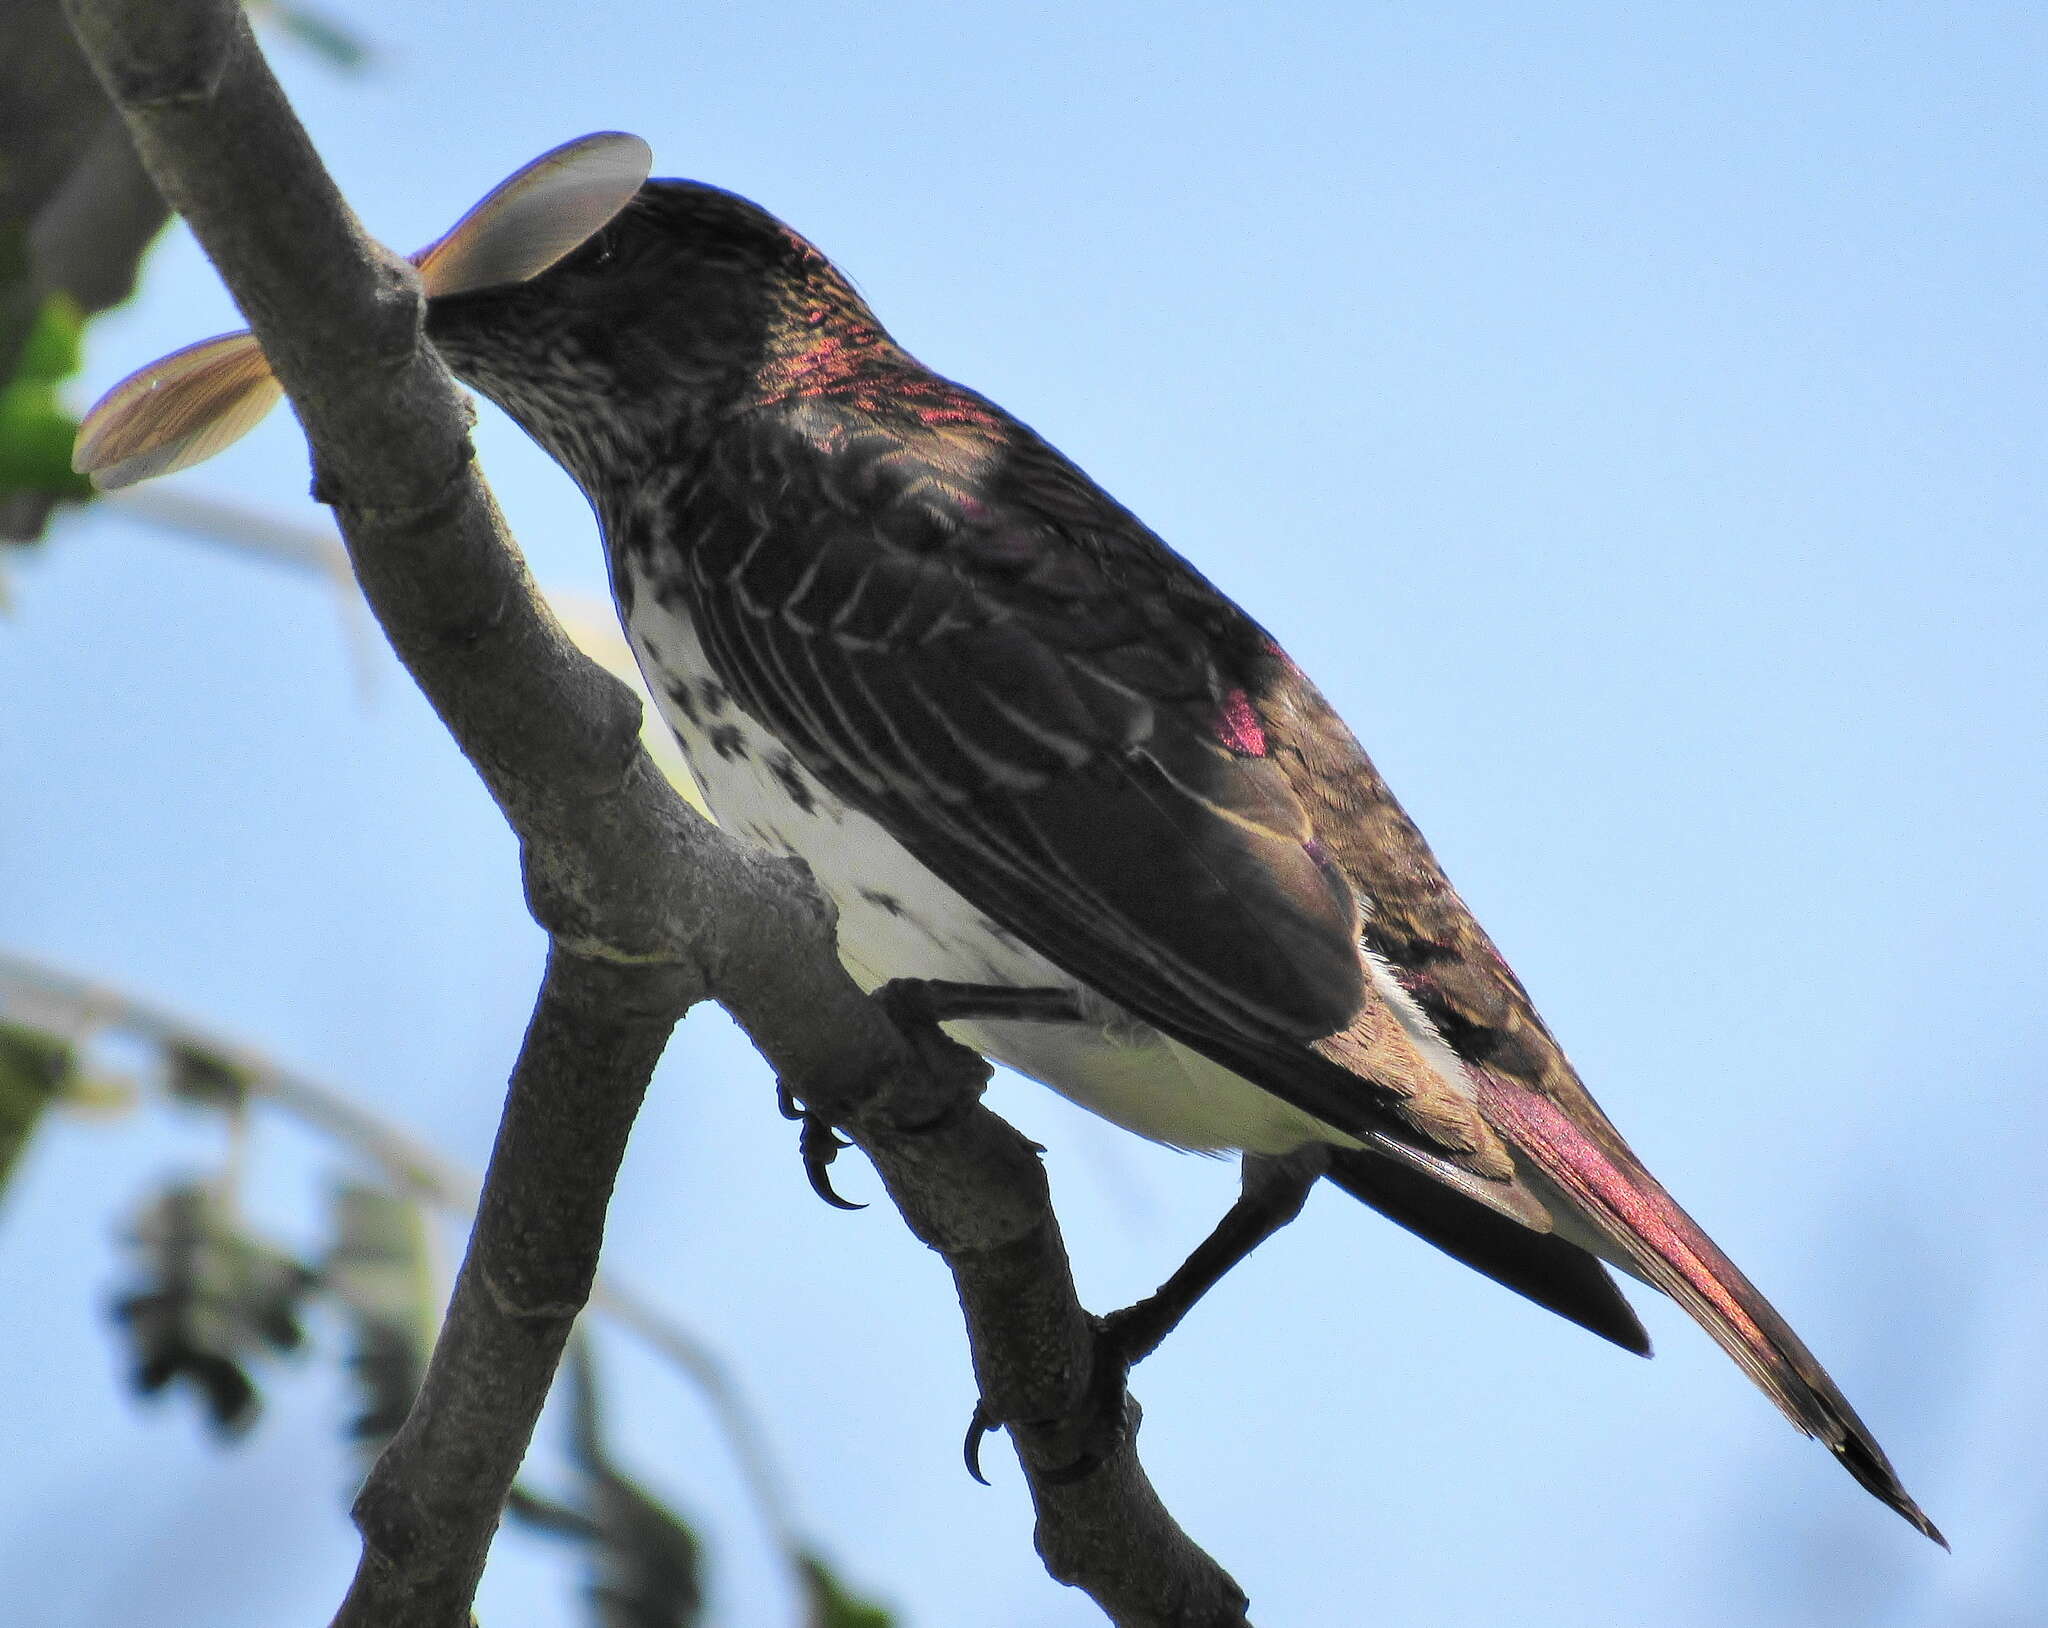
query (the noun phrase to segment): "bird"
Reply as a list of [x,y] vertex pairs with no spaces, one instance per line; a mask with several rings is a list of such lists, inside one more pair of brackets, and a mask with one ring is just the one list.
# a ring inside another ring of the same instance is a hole
[[[581,487],[598,519],[620,616],[644,677],[716,819],[743,840],[803,860],[836,909],[840,959],[863,989],[911,1001],[951,1037],[1152,1142],[1244,1157],[1245,1196],[1183,1271],[1118,1325],[1133,1361],[1324,1178],[1464,1263],[1624,1348],[1647,1356],[1649,1339],[1608,1269],[1656,1287],[1686,1310],[1800,1430],[1819,1439],[1867,1491],[1945,1547],[1855,1410],[1785,1320],[1646,1169],[1600,1107],[1348,727],[1271,634],[1044,438],[987,398],[926,368],[894,340],[853,285],[813,244],[757,204],[706,182],[648,179],[644,144],[604,132],[536,159],[419,256],[428,339],[457,377],[505,410]],[[141,478],[203,458],[258,417],[276,393],[252,338],[239,334],[193,347],[124,381],[84,422],[77,461],[105,485]]]

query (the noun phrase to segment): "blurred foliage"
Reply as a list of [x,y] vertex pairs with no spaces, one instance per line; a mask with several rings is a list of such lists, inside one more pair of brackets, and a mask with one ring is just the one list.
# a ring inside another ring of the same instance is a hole
[[[89,316],[122,299],[132,289],[139,260],[167,218],[129,151],[88,142],[62,160],[73,168],[57,176],[64,184],[36,189],[29,214],[0,214],[0,541],[18,544],[40,540],[55,504],[91,500],[96,490],[70,467],[79,419],[60,404],[61,387],[80,369],[82,333]],[[368,64],[373,54],[358,34],[322,10],[293,0],[244,0],[251,15],[335,68],[355,72]],[[77,74],[77,93],[98,100],[99,92],[89,73]],[[7,168],[10,154],[0,150],[0,181],[12,181]],[[53,235],[38,243],[35,235],[48,226]]]
[[572,1401],[571,1458],[577,1481],[570,1497],[555,1502],[520,1488],[508,1511],[535,1528],[577,1541],[584,1547],[587,1567],[586,1592],[599,1628],[695,1628],[703,1613],[702,1546],[694,1531],[679,1515],[615,1466],[607,1446],[595,1364],[587,1337],[574,1336],[563,1368]]
[[246,1105],[253,1070],[202,1043],[181,1037],[172,1039],[164,1045],[165,1084],[173,1097],[193,1105],[239,1111]]
[[245,1428],[254,1418],[258,1393],[247,1369],[253,1358],[297,1349],[304,1339],[299,1317],[316,1273],[245,1228],[218,1186],[205,1183],[173,1183],[143,1207],[129,1233],[137,1282],[112,1308],[132,1349],[134,1384],[145,1396],[185,1379],[202,1395],[214,1426],[226,1433]]
[[371,61],[374,53],[361,36],[323,11],[288,0],[245,0],[245,8],[256,22],[267,23],[334,67],[346,71],[360,71]]
[[877,1604],[852,1594],[818,1555],[806,1552],[800,1559],[808,1614],[804,1628],[890,1628],[895,1620],[892,1614]]
[[[338,1325],[357,1404],[346,1428],[366,1468],[404,1421],[423,1382],[446,1296],[426,1194],[443,1203],[459,1176],[430,1185],[420,1172],[427,1156],[350,1104],[349,1115],[308,1113],[300,1083],[301,1115],[389,1178],[352,1177],[337,1184],[328,1199],[326,1248],[313,1264],[260,1233],[237,1210],[234,1194],[253,1106],[291,1104],[273,1064],[108,990],[0,954],[0,1181],[52,1104],[86,1110],[102,1102],[115,1075],[95,1060],[102,1039],[143,1047],[145,1066],[131,1089],[154,1089],[158,1099],[219,1116],[227,1129],[227,1158],[212,1178],[168,1181],[142,1204],[127,1229],[128,1279],[112,1306],[140,1393],[188,1389],[224,1440],[242,1435],[257,1419],[266,1367],[303,1347],[311,1313],[324,1312],[318,1326]],[[705,1548],[695,1528],[676,1508],[621,1469],[614,1456],[590,1336],[577,1330],[560,1381],[568,1387],[570,1488],[557,1498],[516,1485],[507,1510],[520,1524],[574,1544],[582,1556],[591,1628],[699,1628],[705,1619]],[[895,1615],[854,1593],[814,1548],[783,1538],[804,1628],[894,1628]],[[778,1535],[789,1530],[783,1511],[763,1507]]]
[[81,501],[93,495],[89,481],[71,470],[71,451],[79,421],[58,404],[59,386],[81,366],[81,336],[85,322],[75,300],[59,291],[44,299],[27,339],[13,377],[0,387],[0,497],[27,492]]
[[439,1323],[441,1298],[431,1258],[427,1220],[418,1205],[385,1188],[351,1180],[337,1187],[332,1206],[333,1238],[321,1273],[322,1283],[346,1319],[350,1340],[346,1359],[361,1408],[349,1426],[351,1436],[362,1452],[365,1470],[402,1424],[421,1385]]
[[0,1022],[0,1193],[49,1104],[65,1092],[76,1070],[76,1050],[71,1041],[24,1025]]

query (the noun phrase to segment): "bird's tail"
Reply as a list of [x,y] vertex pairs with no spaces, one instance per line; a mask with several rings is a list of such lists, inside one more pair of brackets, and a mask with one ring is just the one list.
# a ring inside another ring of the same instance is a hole
[[1483,1114],[1594,1229],[1610,1258],[1660,1289],[1683,1306],[1801,1430],[1823,1441],[1863,1487],[1944,1548],[1947,1541],[1905,1490],[1880,1447],[1817,1360],[1758,1290],[1618,1140],[1593,1137],[1547,1095],[1489,1070],[1477,1070]]

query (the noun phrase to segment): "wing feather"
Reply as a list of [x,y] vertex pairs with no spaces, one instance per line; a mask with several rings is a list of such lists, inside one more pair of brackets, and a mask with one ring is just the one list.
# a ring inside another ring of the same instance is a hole
[[[1281,766],[1263,754],[1245,690],[1266,660],[1266,636],[1080,475],[1013,425],[980,446],[997,463],[1020,445],[1028,456],[1014,468],[960,469],[965,440],[955,424],[941,443],[816,423],[802,448],[748,445],[733,480],[698,483],[691,529],[703,521],[706,492],[755,493],[706,525],[693,557],[695,613],[713,660],[745,707],[776,730],[811,771],[875,817],[958,892],[1101,994],[1357,1139],[1384,1148],[1541,1231],[1549,1221],[1478,1112],[1475,1092],[1424,1057],[1370,985],[1360,939],[1367,901],[1319,840],[1311,812]],[[804,473],[823,463],[806,507]],[[760,435],[789,434],[776,419]]]

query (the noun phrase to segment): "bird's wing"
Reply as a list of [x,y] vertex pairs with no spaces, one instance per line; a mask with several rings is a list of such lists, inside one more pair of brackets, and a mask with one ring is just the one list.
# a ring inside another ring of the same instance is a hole
[[[738,462],[702,484],[684,516],[693,613],[708,654],[743,706],[777,732],[809,770],[876,819],[958,893],[1094,990],[1341,1131],[1543,1229],[1550,1223],[1477,1107],[1476,1090],[1447,1056],[1432,1056],[1376,981],[1359,944],[1364,900],[1318,840],[1306,807],[1268,746],[1245,675],[1268,648],[1266,636],[1076,470],[1015,425],[964,422],[879,426],[866,416],[815,404],[730,438],[722,455]],[[717,491],[741,506],[721,515],[706,494]]]

